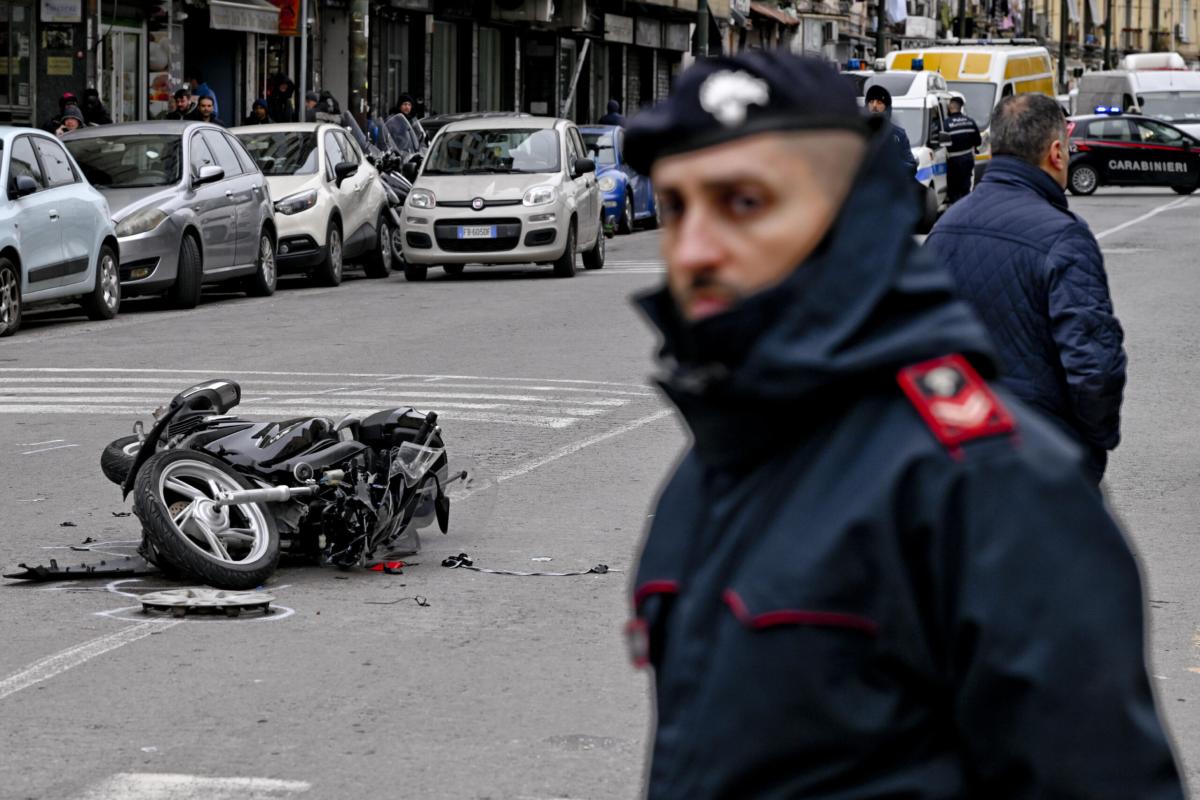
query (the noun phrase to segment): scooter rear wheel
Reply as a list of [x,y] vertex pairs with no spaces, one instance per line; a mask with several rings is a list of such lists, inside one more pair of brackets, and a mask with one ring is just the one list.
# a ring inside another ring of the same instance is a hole
[[134,511],[142,522],[151,552],[170,569],[218,588],[239,590],[252,589],[262,584],[274,573],[280,557],[280,538],[270,508],[261,502],[219,507],[213,503],[218,492],[255,488],[250,481],[213,456],[193,450],[170,450],[156,454],[147,460],[138,473],[134,488]]

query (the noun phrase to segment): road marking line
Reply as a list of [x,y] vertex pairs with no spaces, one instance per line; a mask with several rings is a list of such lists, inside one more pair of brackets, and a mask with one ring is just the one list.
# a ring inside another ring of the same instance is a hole
[[80,800],[268,800],[306,792],[312,787],[308,782],[265,778],[226,777],[216,778],[182,774],[158,773],[117,773],[88,791]]
[[1095,238],[1099,240],[1125,229],[1147,220],[1159,214],[1182,206],[1188,203],[1193,198],[1189,197],[1184,197],[1179,199],[1169,202],[1135,218],[1095,234]]
[[30,455],[48,452],[63,449],[79,447],[79,444],[64,444],[60,445],[21,452],[20,455]]
[[63,442],[66,440],[59,439],[32,443],[19,443],[18,446],[36,447],[38,446],[54,444]]
[[1,367],[0,373],[15,373],[114,374],[202,375],[211,378],[214,374],[261,375],[283,377],[373,378],[379,380],[420,379],[433,377],[455,380],[477,380],[499,382],[507,381],[514,382],[558,383],[584,385],[608,386],[645,389],[643,384],[587,380],[482,376],[472,375],[439,375],[359,373],[294,372],[280,371],[227,370],[213,369],[204,370],[190,369],[185,370],[150,368],[19,368]]
[[545,465],[578,452],[593,445],[624,434],[674,414],[674,409],[667,408],[604,432],[561,447],[547,454],[497,474],[495,481],[500,483],[519,477]]
[[[118,384],[123,392],[154,393],[177,390],[180,381],[170,378],[70,378],[48,377],[6,377],[3,384],[17,390],[29,390],[28,384],[70,384],[81,387],[79,391],[100,391],[101,387],[91,384]],[[457,390],[464,389],[507,389],[527,392],[534,391],[543,392],[588,393],[602,395],[641,397],[656,397],[655,393],[645,390],[637,391],[601,388],[588,388],[519,384],[504,384],[460,382],[456,379],[439,379],[437,387]],[[374,382],[369,382],[312,391],[312,395],[329,394],[341,391],[356,392],[385,389]],[[324,386],[327,382],[267,380],[256,380],[254,385],[278,385],[290,387],[313,387]],[[429,390],[429,382],[414,383],[389,383],[386,388],[399,389],[411,387],[415,390]],[[12,384],[26,384],[19,387],[11,387]],[[146,384],[146,386],[132,386],[128,384]],[[285,390],[275,394],[287,394]],[[454,380],[454,384],[443,381]]]
[[[376,406],[389,400],[418,398],[426,404],[438,404],[453,406],[460,401],[479,401],[491,403],[526,404],[539,408],[546,406],[559,406],[600,409],[619,408],[628,404],[628,400],[617,398],[592,399],[470,393],[424,392],[377,394],[369,392],[358,392],[336,395],[299,391],[284,391],[268,396],[243,398],[241,403],[257,403],[270,401],[276,403],[310,402],[319,396],[322,402],[347,402]],[[81,387],[30,387],[17,391],[0,391],[0,402],[82,402],[93,401],[111,403],[126,402],[137,403],[148,402],[141,394],[154,394],[153,390],[137,388],[122,390],[112,387],[99,388]],[[464,407],[476,407],[468,404]]]
[[67,649],[41,660],[22,670],[0,681],[0,701],[22,690],[47,680],[103,654],[179,624],[179,620],[153,620],[138,624]]

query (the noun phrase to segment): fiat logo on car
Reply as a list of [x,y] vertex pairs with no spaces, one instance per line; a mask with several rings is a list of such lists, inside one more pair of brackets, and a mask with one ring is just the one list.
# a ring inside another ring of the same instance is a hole
[[477,197],[471,201],[471,205],[472,209],[478,211],[483,209],[485,203],[482,198]]

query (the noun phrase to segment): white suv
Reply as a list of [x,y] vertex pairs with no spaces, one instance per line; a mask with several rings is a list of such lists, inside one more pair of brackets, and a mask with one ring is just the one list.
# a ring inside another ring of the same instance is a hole
[[402,223],[407,280],[424,280],[429,265],[439,265],[450,275],[460,274],[467,263],[495,264],[552,263],[556,276],[573,277],[579,251],[587,269],[601,269],[605,261],[605,236],[595,170],[576,125],[567,120],[544,117],[473,118],[447,125],[437,133],[406,201]]
[[0,336],[12,335],[20,327],[23,307],[34,303],[80,301],[90,320],[112,319],[118,313],[121,298],[118,265],[118,244],[106,199],[86,181],[73,158],[55,137],[42,131],[0,126],[0,287]]
[[278,242],[276,260],[279,272],[308,272],[322,285],[335,286],[341,282],[344,261],[362,258],[368,277],[386,277],[390,271],[393,252],[386,193],[377,172],[345,129],[333,124],[289,123],[238,127],[232,130],[265,175],[274,205]]

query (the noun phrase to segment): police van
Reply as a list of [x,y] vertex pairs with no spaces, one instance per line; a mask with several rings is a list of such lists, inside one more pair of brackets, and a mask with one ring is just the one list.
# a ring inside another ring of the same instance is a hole
[[887,70],[919,69],[941,73],[950,91],[961,93],[964,99],[964,113],[975,120],[981,132],[982,142],[976,153],[976,180],[980,175],[983,167],[991,157],[989,128],[992,111],[1003,98],[1014,94],[1037,93],[1055,97],[1055,85],[1052,65],[1047,48],[1019,43],[1010,44],[964,43],[894,51],[887,56]]
[[903,128],[908,137],[917,166],[916,179],[925,189],[921,224],[923,229],[931,228],[947,201],[948,188],[947,179],[947,147],[950,141],[949,134],[944,131],[945,105],[951,95],[947,92],[943,95],[909,96],[893,97],[892,121]]
[[1090,195],[1100,186],[1166,186],[1180,194],[1192,194],[1200,185],[1200,139],[1162,120],[1141,115],[1124,115],[1119,107],[1098,108],[1096,114],[1072,117],[1068,122],[1070,160],[1067,187],[1075,195]]
[[1076,108],[1085,113],[1097,107],[1118,107],[1121,111],[1140,114],[1168,122],[1195,136],[1200,136],[1200,73],[1187,70],[1184,60],[1176,53],[1150,53],[1126,57],[1122,62],[1123,69],[1086,73],[1079,80]]

